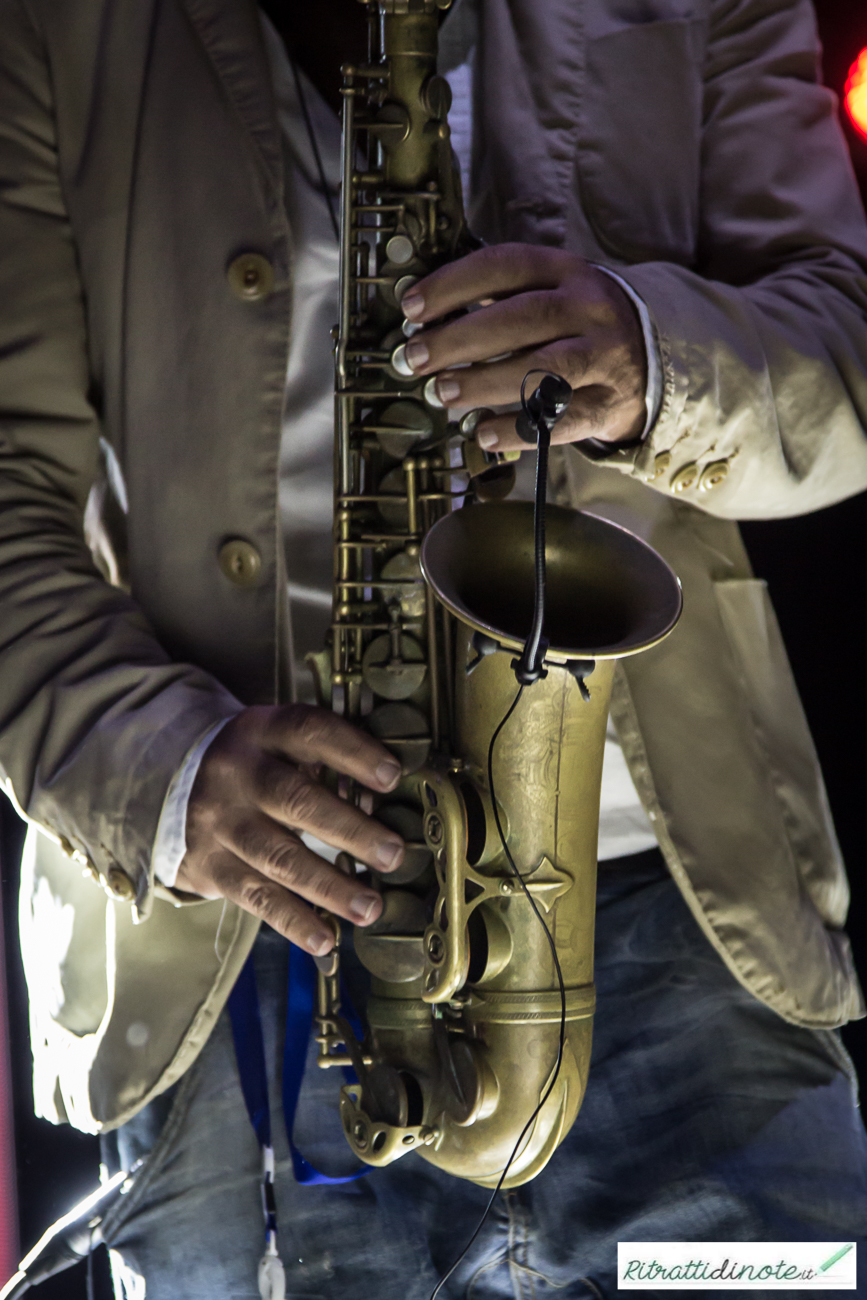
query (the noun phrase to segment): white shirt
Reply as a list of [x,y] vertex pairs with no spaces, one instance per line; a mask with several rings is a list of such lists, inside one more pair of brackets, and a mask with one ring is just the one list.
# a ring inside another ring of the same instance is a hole
[[[298,95],[293,71],[280,36],[263,14],[262,19],[285,155],[287,213],[293,240],[292,323],[280,446],[279,497],[287,566],[293,653],[293,689],[296,698],[314,703],[312,678],[304,663],[305,653],[322,648],[331,615],[334,413],[334,375],[330,332],[338,317],[338,246]],[[656,837],[636,791],[613,725],[608,721],[602,777],[598,853],[600,861],[634,853],[656,846]],[[154,871],[163,884],[173,886],[185,848],[186,811],[193,782],[206,749],[226,721],[210,730],[187,755],[167,794],[154,847]],[[340,125],[334,113],[299,69],[305,100],[336,211],[340,176]],[[468,189],[471,139],[472,53],[468,61],[447,75],[454,95],[449,119],[464,184]],[[648,428],[656,417],[660,371],[648,310],[628,286],[615,276],[638,307],[648,354]],[[529,487],[522,488],[519,475],[518,495],[527,495]]]

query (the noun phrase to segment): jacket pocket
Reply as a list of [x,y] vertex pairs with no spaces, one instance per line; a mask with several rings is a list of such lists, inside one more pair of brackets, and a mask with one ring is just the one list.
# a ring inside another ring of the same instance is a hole
[[700,19],[670,18],[635,23],[587,40],[586,73],[578,151],[578,180],[581,202],[601,246],[622,261],[669,260],[688,266],[694,261],[698,233],[702,104],[701,68],[704,55],[705,23]]
[[783,811],[783,820],[803,884],[826,924],[833,926],[843,925],[848,904],[848,888],[818,759],[765,582],[756,578],[715,582],[714,588],[719,610],[758,739],[766,755],[772,781]]

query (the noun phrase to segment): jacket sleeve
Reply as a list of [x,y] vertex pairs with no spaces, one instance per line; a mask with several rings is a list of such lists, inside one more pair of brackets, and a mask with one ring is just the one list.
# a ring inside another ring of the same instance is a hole
[[58,173],[49,76],[38,35],[21,0],[0,0],[0,779],[21,810],[98,873],[117,896],[134,898],[139,916],[147,913],[153,843],[166,791],[187,750],[217,721],[236,712],[239,704],[215,679],[195,668],[170,662],[133,600],[101,578],[85,542],[82,519],[89,492],[99,470],[99,421],[92,401],[81,285]]
[[657,329],[664,368],[664,395],[659,417],[642,448],[616,452],[606,463],[719,516],[744,519],[790,516],[821,508],[867,488],[867,228],[831,93],[819,84],[819,47],[810,0],[711,0],[704,82],[704,118],[700,231],[695,269],[657,261],[617,269],[648,304]]

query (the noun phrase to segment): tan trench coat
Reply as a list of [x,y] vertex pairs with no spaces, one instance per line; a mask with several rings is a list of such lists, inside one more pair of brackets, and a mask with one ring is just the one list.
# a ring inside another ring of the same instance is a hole
[[[31,986],[37,1110],[91,1130],[115,1126],[181,1074],[204,1042],[256,933],[252,918],[214,902],[179,909],[152,892],[150,852],[165,791],[185,752],[234,702],[275,701],[284,690],[284,622],[276,484],[280,410],[288,343],[292,241],[281,199],[282,153],[253,0],[0,0],[0,763],[8,787],[34,824],[25,862],[21,933]],[[646,444],[598,466],[569,450],[554,469],[561,496],[636,527],[669,560],[684,582],[684,618],[671,640],[620,669],[612,710],[631,769],[673,875],[709,940],[742,984],[792,1022],[829,1028],[863,1012],[842,927],[848,893],[817,764],[764,586],[753,577],[733,519],[809,512],[867,487],[867,232],[828,93],[818,85],[815,25],[808,0],[496,0],[467,1],[446,30],[446,47],[477,39],[474,228],[489,240],[520,239],[560,245],[620,269],[651,307],[666,369],[662,412]],[[86,502],[92,538],[101,500],[132,595],[100,576],[84,538]],[[254,302],[235,297],[226,270],[242,251],[262,253],[274,269],[274,291]],[[222,543],[240,536],[261,556],[258,585],[233,586],[216,561]],[[126,488],[105,492],[101,437],[118,461]]]

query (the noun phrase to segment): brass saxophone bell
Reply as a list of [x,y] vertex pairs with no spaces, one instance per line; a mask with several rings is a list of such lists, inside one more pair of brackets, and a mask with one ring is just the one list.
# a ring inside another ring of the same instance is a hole
[[[550,644],[545,660],[565,666],[569,661],[619,658],[641,652],[665,637],[678,620],[682,603],[680,584],[671,569],[651,547],[624,528],[591,515],[551,505],[546,510],[547,595],[545,633]],[[535,586],[533,504],[515,501],[469,506],[453,512],[435,523],[423,541],[421,556],[422,573],[444,606],[473,632],[488,638],[506,650],[521,650],[532,618]]]

